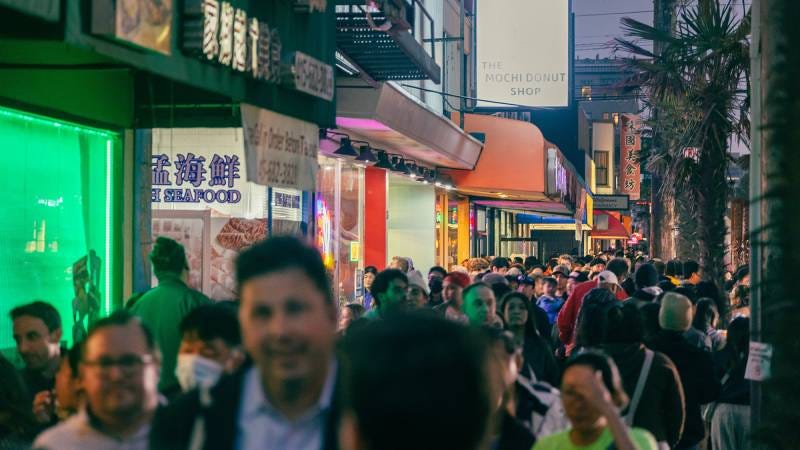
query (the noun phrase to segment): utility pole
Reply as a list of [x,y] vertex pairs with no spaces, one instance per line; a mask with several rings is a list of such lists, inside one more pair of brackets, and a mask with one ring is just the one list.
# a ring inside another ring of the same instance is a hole
[[[666,205],[660,194],[663,178],[654,172],[651,176],[651,185],[650,200],[651,204],[650,227],[650,256],[671,259],[675,253],[674,248],[675,244],[673,232],[674,216],[674,206]],[[654,18],[653,23],[655,28],[672,33],[676,25],[676,13],[677,0],[654,0]],[[659,150],[669,145],[657,130],[653,137],[653,148]],[[663,43],[654,41],[654,55],[660,55]],[[657,123],[658,111],[655,106],[652,111],[652,120]]]

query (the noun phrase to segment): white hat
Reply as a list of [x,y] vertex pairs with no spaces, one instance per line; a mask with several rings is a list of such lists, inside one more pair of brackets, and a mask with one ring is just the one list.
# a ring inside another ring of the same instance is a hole
[[425,293],[427,295],[429,295],[429,289],[421,273],[417,270],[413,270],[407,274],[408,282],[409,287],[412,285],[420,287]]
[[617,276],[611,271],[606,270],[599,273],[597,277],[598,285],[602,283],[619,284]]

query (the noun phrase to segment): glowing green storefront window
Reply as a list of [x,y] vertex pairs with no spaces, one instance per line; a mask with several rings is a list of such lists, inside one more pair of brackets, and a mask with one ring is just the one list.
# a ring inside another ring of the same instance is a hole
[[120,227],[117,218],[118,172],[121,162],[121,151],[117,134],[0,107],[0,149],[3,159],[0,169],[0,190],[4,195],[4,208],[0,224],[0,348],[7,349],[14,346],[11,324],[8,314],[13,307],[37,299],[52,303],[61,314],[64,340],[72,343],[77,319],[86,327],[90,320],[110,313],[118,291],[115,248]]

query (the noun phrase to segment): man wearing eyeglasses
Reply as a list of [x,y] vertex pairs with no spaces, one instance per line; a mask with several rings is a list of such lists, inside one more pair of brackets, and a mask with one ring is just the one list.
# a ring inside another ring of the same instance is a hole
[[147,449],[151,421],[158,403],[158,393],[159,355],[153,336],[139,320],[125,311],[119,311],[95,324],[84,343],[83,359],[80,364],[81,379],[86,398],[86,406],[80,413],[41,434],[34,443],[34,449],[83,450],[143,450]]

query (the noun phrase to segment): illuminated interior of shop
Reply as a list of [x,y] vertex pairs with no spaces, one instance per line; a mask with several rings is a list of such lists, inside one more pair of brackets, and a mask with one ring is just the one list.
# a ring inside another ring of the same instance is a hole
[[14,346],[8,313],[12,308],[35,299],[47,301],[57,308],[62,319],[64,339],[68,344],[85,335],[90,320],[106,315],[117,306],[116,300],[120,295],[118,279],[117,246],[121,239],[117,234],[120,229],[118,207],[121,159],[121,146],[118,134],[0,107],[0,145],[9,159],[0,168],[0,187],[7,192],[4,229],[0,236],[0,260],[4,268],[0,281],[0,295],[4,300],[0,306],[0,314],[5,320],[0,321],[0,348],[6,349]]

